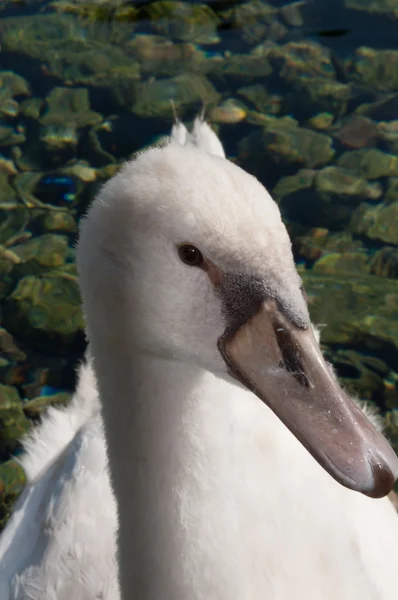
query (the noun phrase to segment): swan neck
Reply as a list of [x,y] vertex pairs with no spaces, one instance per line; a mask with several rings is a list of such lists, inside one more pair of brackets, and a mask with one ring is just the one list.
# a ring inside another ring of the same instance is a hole
[[[129,362],[107,365],[106,372],[112,376],[99,377],[100,392],[103,399],[103,412],[108,449],[111,478],[117,502],[119,521],[118,545],[121,594],[122,600],[162,597],[177,600],[184,597],[194,586],[184,553],[201,517],[198,513],[211,499],[205,488],[212,478],[217,479],[219,472],[214,432],[207,434],[208,413],[205,407],[212,403],[212,396],[217,379],[209,373],[175,360],[166,360],[152,357],[134,356]],[[202,480],[203,471],[208,479]]]

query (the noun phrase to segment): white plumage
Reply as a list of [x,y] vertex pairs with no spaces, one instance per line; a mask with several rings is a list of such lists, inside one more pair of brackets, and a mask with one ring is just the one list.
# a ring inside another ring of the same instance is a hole
[[[77,257],[93,359],[82,365],[76,394],[67,409],[52,409],[26,442],[23,463],[29,481],[0,540],[0,600],[119,600],[118,569],[120,565],[122,600],[393,600],[397,598],[398,518],[388,499],[373,500],[341,486],[328,475],[266,405],[229,376],[216,344],[223,330],[223,313],[205,272],[181,264],[166,240],[196,244],[226,270],[262,274],[285,300],[288,311],[301,310],[302,300],[295,301],[299,283],[292,261],[289,242],[277,208],[265,192],[258,203],[259,183],[225,160],[221,143],[205,122],[197,119],[191,134],[178,122],[174,125],[169,147],[144,153],[103,188],[84,225]],[[120,557],[116,560],[116,502],[111,489],[97,382],[102,399],[113,486],[118,500],[120,520]]]

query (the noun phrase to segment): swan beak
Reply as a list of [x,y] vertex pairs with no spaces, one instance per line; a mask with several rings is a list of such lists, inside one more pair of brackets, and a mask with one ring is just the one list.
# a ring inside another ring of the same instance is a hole
[[243,324],[233,330],[227,331],[219,341],[219,348],[230,370],[231,374],[264,401],[328,473],[344,486],[374,498],[383,497],[389,493],[398,475],[398,459],[388,442],[347,394],[340,387],[330,367],[325,361],[311,328],[300,328],[287,318],[273,299],[262,302],[258,311]]

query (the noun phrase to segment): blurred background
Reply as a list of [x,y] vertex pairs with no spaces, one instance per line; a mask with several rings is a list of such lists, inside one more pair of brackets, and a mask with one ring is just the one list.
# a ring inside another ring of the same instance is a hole
[[223,141],[228,157],[259,178],[278,202],[293,242],[296,261],[307,290],[312,320],[322,328],[322,348],[349,392],[373,405],[385,420],[386,432],[398,449],[398,0],[215,0],[186,2],[169,0],[0,0],[0,530],[25,480],[17,461],[21,437],[38,422],[47,405],[66,405],[74,388],[76,367],[84,352],[85,338],[74,260],[78,221],[99,188],[132,153],[169,133],[173,117],[170,100],[174,102],[178,115],[188,123],[205,106],[206,116]]

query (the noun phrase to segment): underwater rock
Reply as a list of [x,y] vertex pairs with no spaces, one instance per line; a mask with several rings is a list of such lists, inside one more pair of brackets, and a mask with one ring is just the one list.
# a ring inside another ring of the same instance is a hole
[[396,120],[398,112],[398,94],[389,94],[376,102],[368,102],[359,105],[355,112],[360,115],[364,115],[373,119],[380,121],[392,121]]
[[[112,43],[111,23],[94,23],[91,27],[82,25],[80,21],[70,15],[54,14],[34,14],[29,16],[6,18],[1,20],[3,49],[11,55],[24,55],[40,61],[43,75],[56,77],[63,85],[73,85],[80,84],[104,88],[113,91],[120,99],[129,92],[131,103],[134,84],[139,78],[139,64],[126,55],[122,48]],[[131,36],[131,24],[127,24],[127,31],[117,22],[116,33],[122,30],[126,39]]]
[[21,76],[11,71],[0,71],[0,99],[3,99],[4,97],[13,98],[24,96],[30,96],[31,94],[29,83]]
[[376,140],[379,137],[377,125],[370,119],[364,116],[354,114],[348,118],[334,135],[344,146],[354,149],[358,149],[371,146]]
[[301,231],[297,231],[297,227],[288,225],[289,233],[292,239],[296,259],[305,260],[311,264],[315,261],[327,254],[332,256],[352,253],[357,254],[365,254],[366,252],[362,242],[357,239],[353,239],[351,235],[345,231],[341,232],[330,232],[327,228],[313,227],[309,229],[301,227]]
[[133,113],[142,116],[161,116],[170,118],[171,112],[171,107],[170,100],[172,99],[177,107],[194,107],[199,104],[212,105],[217,103],[220,96],[208,79],[204,75],[188,74],[182,74],[175,77],[156,80],[150,80],[141,84],[137,94],[137,100],[132,108]]
[[386,149],[390,151],[393,155],[398,155],[398,119],[394,120],[382,121],[377,124],[377,129],[379,136],[385,143]]
[[382,196],[382,186],[378,183],[371,184],[365,180],[355,176],[343,169],[333,166],[328,166],[306,178],[300,184],[300,176],[284,177],[273,190],[279,203],[282,213],[287,220],[308,227],[324,227],[331,229],[346,227],[349,223],[352,215],[353,206],[358,204],[365,198],[376,199]]
[[356,114],[364,115],[376,120],[390,121],[397,119],[398,109],[398,94],[390,94],[375,102],[361,104],[356,110]]
[[324,253],[315,263],[312,268],[314,273],[326,275],[338,275],[357,276],[361,274],[370,272],[370,268],[368,264],[368,258],[366,252],[350,252],[340,253],[337,252],[333,253]]
[[202,74],[208,73],[219,67],[224,60],[221,54],[212,53],[211,55],[205,51],[200,49],[196,44],[188,43],[175,43],[163,36],[155,35],[138,34],[125,45],[126,52],[132,55],[140,65],[141,72],[156,76],[164,75],[173,76],[188,72]]
[[76,88],[72,89],[57,87],[51,91],[46,100],[47,106],[45,112],[39,121],[41,126],[40,138],[43,142],[48,150],[56,150],[65,146],[76,145],[79,138],[78,130],[89,126],[99,124],[102,120],[102,116],[90,109],[90,104],[88,90],[84,88]]
[[82,84],[86,86],[101,87],[109,89],[115,88],[115,93],[119,96],[130,92],[130,98],[134,92],[134,87],[139,78],[140,66],[124,53],[122,49],[114,46],[102,46],[81,50],[65,50],[63,54],[49,59],[44,74],[56,76],[67,85]]
[[11,71],[0,71],[0,117],[9,118],[15,118],[19,112],[19,104],[15,99],[15,97],[28,96],[30,95],[29,83],[22,77]]
[[11,514],[14,503],[16,499],[21,492],[26,482],[24,471],[21,465],[14,459],[12,459],[0,465],[0,532],[5,526],[7,521]]
[[286,35],[288,30],[277,18],[278,10],[269,3],[262,0],[249,0],[249,1],[232,7],[219,13],[223,24],[229,28],[239,30],[240,34],[245,41],[250,44],[256,44],[265,39],[268,41],[277,41],[283,39]]
[[398,248],[387,246],[377,251],[373,256],[370,262],[370,272],[373,274],[378,276],[398,279]]
[[321,131],[325,131],[329,130],[333,123],[334,119],[334,115],[328,112],[322,112],[316,114],[308,119],[307,123],[314,129]]
[[[15,164],[13,160],[5,157],[4,155],[0,154],[0,178],[4,175],[16,175],[18,172]],[[9,192],[6,194],[4,194],[4,187],[6,180],[0,179],[0,201],[3,201],[5,197],[9,197]]]
[[268,50],[261,45],[259,45],[250,52],[245,54],[238,54],[227,52],[224,53],[224,60],[214,69],[214,73],[223,76],[230,76],[235,78],[239,78],[244,81],[252,82],[253,78],[266,78],[272,74],[273,70],[271,65],[267,57]]
[[302,27],[304,24],[304,17],[301,9],[304,8],[307,3],[306,0],[297,0],[281,7],[279,13],[282,19],[288,26],[293,27]]
[[351,86],[331,79],[327,77],[320,78],[316,77],[299,79],[291,92],[287,93],[283,103],[286,111],[301,119],[307,119],[314,115],[314,113],[321,112],[330,113],[335,116],[341,116],[347,111],[347,103],[351,96]]
[[0,352],[1,356],[6,358],[7,360],[20,362],[26,360],[26,353],[21,350],[13,336],[5,329],[2,327],[0,327]]
[[10,125],[0,125],[0,147],[6,147],[15,145],[20,144],[26,141],[26,137],[24,133],[24,129],[21,127],[15,128]]
[[90,21],[96,21],[109,20],[116,17],[119,8],[123,8],[124,0],[54,0],[49,3],[50,8],[54,9],[60,13],[71,14],[77,15],[80,19],[87,19]]
[[3,206],[5,204],[10,205],[5,207],[6,209],[10,209],[11,204],[15,204],[17,197],[16,191],[15,191],[14,187],[10,185],[9,180],[9,174],[4,172],[0,169],[0,206]]
[[369,86],[371,89],[384,91],[395,90],[398,88],[398,50],[378,50],[368,47],[363,46],[356,49],[353,59],[347,63],[348,76],[364,85]]
[[394,202],[390,204],[379,204],[375,206],[364,203],[359,206],[353,214],[350,225],[351,231],[358,235],[363,235],[372,240],[378,240],[390,244],[398,245],[398,202]]
[[0,205],[0,244],[10,246],[16,238],[17,240],[25,230],[29,222],[29,213],[27,209],[23,204],[11,203],[7,206],[5,203]]
[[43,232],[61,232],[71,234],[75,234],[77,231],[77,224],[75,218],[69,212],[43,211],[40,217],[35,222]]
[[330,51],[323,46],[314,42],[305,40],[294,42],[290,42],[281,46],[274,46],[269,48],[267,56],[275,72],[283,82],[288,83],[299,82],[304,78],[308,79],[315,78],[325,78],[334,79],[336,75],[330,56]]
[[351,204],[356,204],[365,198],[375,200],[382,196],[382,188],[379,183],[368,183],[366,179],[355,175],[350,171],[341,167],[333,166],[328,166],[319,171],[316,178],[315,185],[318,195],[323,201],[330,202],[338,202],[342,200]]
[[219,21],[216,15],[210,7],[205,4],[191,4],[182,2],[167,0],[159,0],[151,3],[146,4],[139,9],[138,16],[139,20],[148,20],[154,30],[170,38],[202,44],[215,44],[219,42],[219,38],[217,34],[217,25]]
[[14,100],[10,98],[1,99],[0,97],[0,115],[6,118],[8,117],[11,118],[18,116],[19,110],[19,103]]
[[329,232],[327,228],[321,227],[313,227],[308,230],[306,227],[299,226],[295,223],[288,223],[287,228],[292,241],[294,256],[296,261],[305,261],[311,264],[323,255],[324,251],[324,247],[327,241]]
[[0,384],[0,429],[1,433],[0,444],[0,457],[7,457],[19,447],[19,442],[22,437],[29,429],[29,423],[22,409],[22,402],[15,387],[6,385]]
[[241,87],[237,91],[238,95],[243,97],[247,101],[248,101],[260,112],[265,114],[274,115],[280,113],[283,97],[276,94],[270,94],[265,85],[259,83]]
[[22,264],[18,272],[30,273],[31,271],[36,272],[36,266],[29,264],[33,262],[41,267],[50,268],[58,267],[64,265],[69,254],[68,236],[58,234],[52,234],[48,233],[31,239],[21,244],[9,248],[20,260]]
[[279,203],[281,199],[291,195],[299,191],[308,189],[312,187],[317,171],[312,169],[301,169],[294,175],[281,177],[278,181],[272,192],[272,196],[275,201]]
[[46,60],[52,51],[54,52],[70,44],[73,38],[73,30],[76,25],[70,18],[52,14],[38,14],[29,16],[15,17],[9,17],[1,19],[2,37],[1,42],[2,48],[5,52],[26,55],[30,57],[42,60]]
[[230,124],[237,123],[242,121],[246,118],[247,112],[243,104],[233,99],[228,99],[218,106],[213,108],[209,113],[208,117],[209,121],[215,123],[219,123]]
[[398,156],[393,155],[374,148],[344,152],[337,160],[337,164],[341,167],[351,171],[356,174],[367,179],[376,179],[398,175]]
[[40,116],[44,102],[41,98],[33,97],[35,98],[30,98],[21,102],[19,107],[21,113],[26,117],[31,119],[38,120]]
[[297,121],[289,117],[273,118],[266,127],[260,129],[242,140],[238,146],[238,157],[241,164],[251,172],[262,178],[269,174],[274,177],[286,173],[286,169],[296,169],[302,167],[313,168],[327,163],[334,157],[334,150],[332,146],[332,138],[327,135],[313,131],[303,127],[299,127]]
[[[398,293],[396,281],[384,278],[361,274],[358,278],[352,277],[332,276],[316,274],[307,270],[301,273],[308,296],[311,319],[315,324],[324,323],[328,324],[322,329],[323,344],[338,344],[356,346],[361,345],[364,352],[372,353],[376,350],[384,350],[386,358],[390,356],[393,364],[394,358],[390,348],[398,349],[398,321],[396,317],[396,308],[398,304]],[[389,365],[393,368],[394,364]]]
[[344,0],[344,8],[349,9],[355,10],[372,14],[385,14],[390,16],[396,19],[398,18],[398,6],[396,0]]
[[23,405],[23,410],[25,414],[29,418],[37,418],[41,416],[50,406],[61,407],[66,406],[69,402],[72,396],[71,394],[64,392],[60,392],[55,394],[38,396],[30,400]]
[[398,177],[392,177],[388,179],[387,188],[383,197],[383,200],[386,204],[398,201]]
[[26,276],[19,280],[17,285],[4,304],[4,326],[21,340],[30,344],[36,344],[38,348],[45,348],[49,351],[66,347],[84,334],[84,323],[81,311],[81,301],[76,277],[60,271],[54,271],[35,276]]

